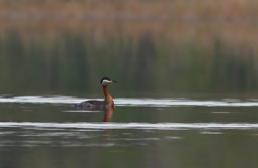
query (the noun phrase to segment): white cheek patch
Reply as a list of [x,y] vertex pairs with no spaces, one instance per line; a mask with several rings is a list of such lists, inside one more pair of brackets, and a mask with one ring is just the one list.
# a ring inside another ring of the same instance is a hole
[[107,80],[103,80],[102,83],[102,85],[106,85],[112,83],[111,81]]

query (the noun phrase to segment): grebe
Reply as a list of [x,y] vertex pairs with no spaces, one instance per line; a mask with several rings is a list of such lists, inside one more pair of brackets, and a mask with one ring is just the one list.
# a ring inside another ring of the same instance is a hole
[[106,111],[105,116],[107,113],[107,111],[113,111],[114,107],[114,104],[113,99],[108,89],[108,85],[112,83],[116,83],[117,82],[113,80],[108,77],[103,77],[100,81],[100,83],[102,86],[103,91],[105,100],[103,101],[92,100],[83,102],[77,105],[77,108],[84,110],[89,110],[93,111],[102,110],[100,111],[104,110]]

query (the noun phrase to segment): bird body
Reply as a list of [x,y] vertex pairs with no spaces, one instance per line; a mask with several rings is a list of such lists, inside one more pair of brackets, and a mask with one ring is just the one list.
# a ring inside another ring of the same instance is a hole
[[79,104],[77,106],[78,109],[89,110],[94,111],[99,110],[103,111],[101,110],[105,110],[105,101],[90,100],[88,101],[82,102]]
[[94,111],[105,111],[105,113],[103,121],[106,122],[110,120],[111,119],[114,108],[114,105],[113,98],[110,93],[108,87],[108,85],[117,81],[114,81],[107,77],[103,77],[100,82],[101,83],[104,95],[104,101],[92,100],[82,102],[77,105],[77,107],[78,109]]

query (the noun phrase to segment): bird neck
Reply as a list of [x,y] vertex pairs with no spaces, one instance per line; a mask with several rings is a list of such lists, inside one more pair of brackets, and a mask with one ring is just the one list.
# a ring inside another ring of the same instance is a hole
[[109,122],[111,120],[114,108],[113,98],[112,98],[111,94],[110,94],[107,86],[103,86],[103,91],[105,98],[105,112],[103,120],[103,122]]
[[101,86],[103,87],[103,91],[105,99],[106,102],[110,102],[111,101],[112,103],[113,99],[109,91],[107,86]]

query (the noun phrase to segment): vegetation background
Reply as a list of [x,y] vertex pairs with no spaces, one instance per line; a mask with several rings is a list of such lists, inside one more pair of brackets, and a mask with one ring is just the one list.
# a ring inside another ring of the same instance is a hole
[[106,75],[117,79],[120,84],[113,88],[116,95],[120,97],[154,96],[167,97],[185,94],[192,96],[196,94],[227,94],[231,95],[238,94],[252,96],[258,91],[257,72],[258,54],[258,24],[257,20],[258,2],[251,0],[219,0],[215,1],[207,0],[88,0],[43,0],[21,0],[17,1],[1,0],[0,5],[0,93],[23,94],[63,94],[95,96],[98,94],[98,82],[100,77]]

